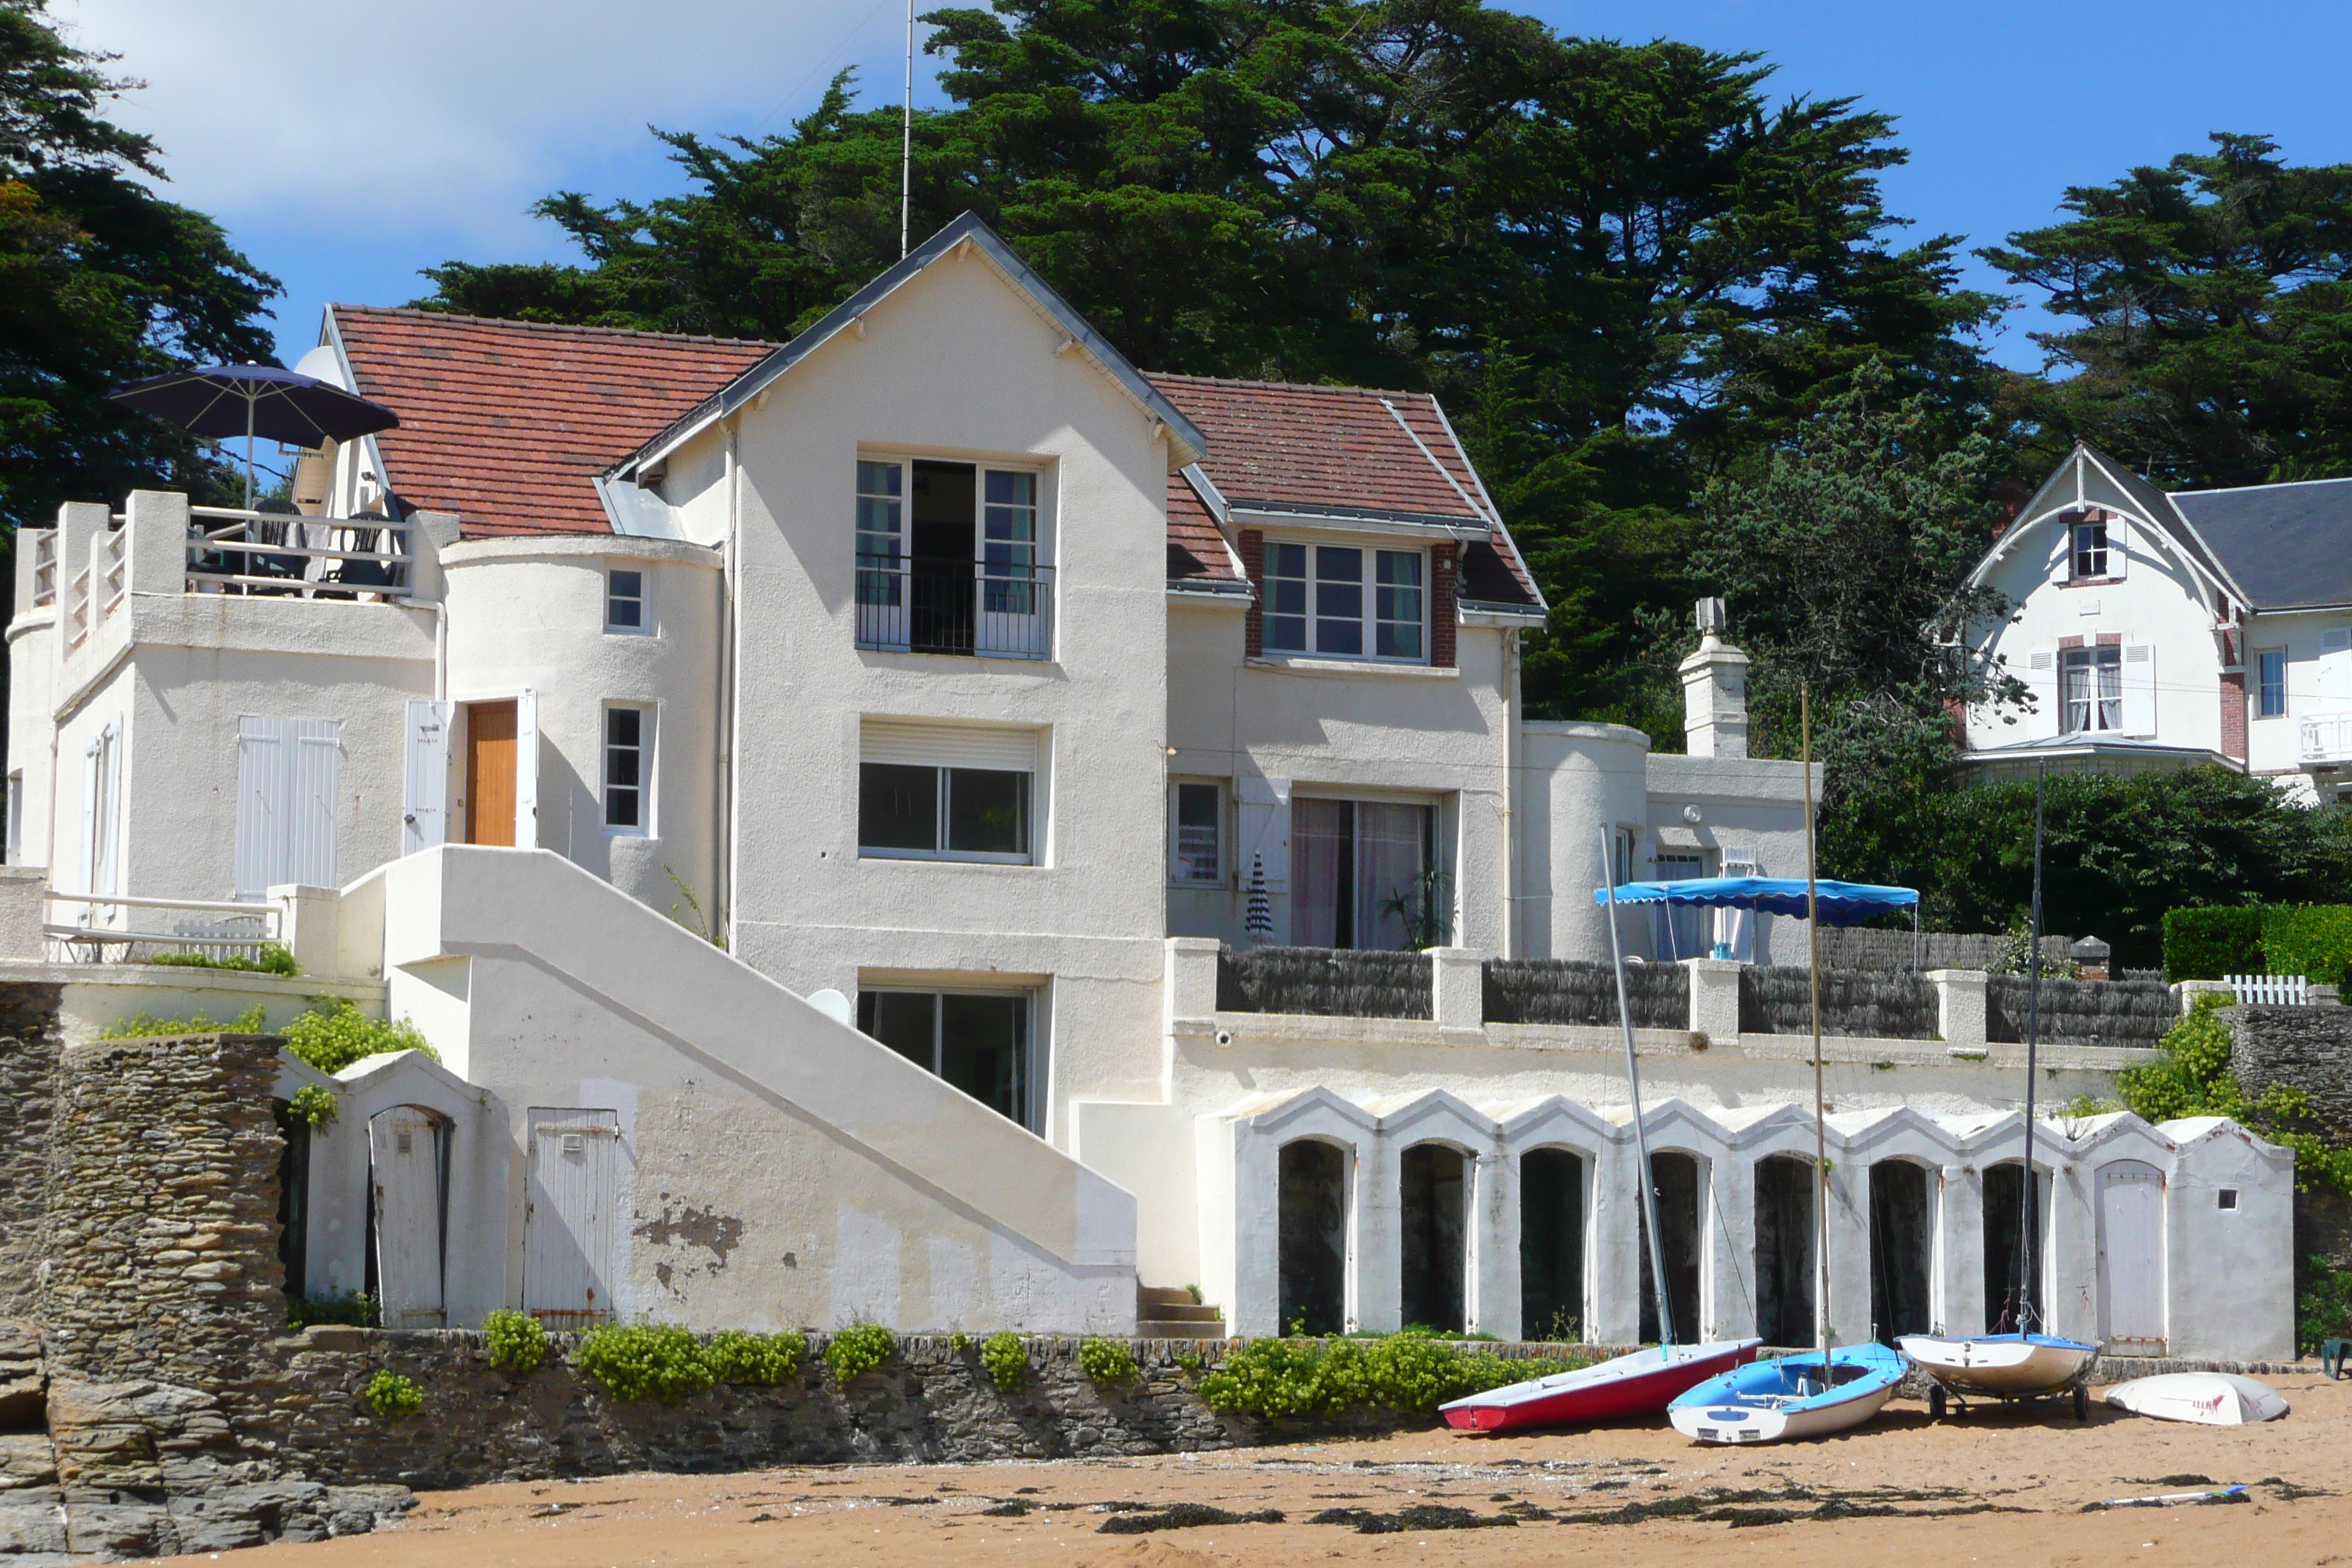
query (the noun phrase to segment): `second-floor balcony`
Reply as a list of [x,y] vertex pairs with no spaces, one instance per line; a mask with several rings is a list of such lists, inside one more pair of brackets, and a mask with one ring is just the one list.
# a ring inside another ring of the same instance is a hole
[[2300,721],[2300,760],[2305,766],[2352,764],[2352,710],[2307,716]]
[[411,525],[379,517],[331,519],[193,506],[187,548],[187,591],[318,598],[399,600],[410,597]]
[[1043,660],[1052,655],[1053,568],[1037,564],[964,560],[887,559],[862,557],[856,574],[856,647],[873,650]]

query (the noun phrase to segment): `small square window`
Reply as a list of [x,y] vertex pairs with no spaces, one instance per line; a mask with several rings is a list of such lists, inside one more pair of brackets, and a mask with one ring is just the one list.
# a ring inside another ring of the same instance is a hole
[[647,716],[642,709],[616,706],[606,709],[604,758],[604,819],[606,827],[641,833],[646,826],[644,804]]
[[2077,522],[2073,526],[2071,541],[2071,576],[2075,579],[2105,579],[2108,574],[2108,549],[2107,525],[2104,520]]
[[640,570],[612,568],[607,571],[607,606],[606,627],[610,631],[641,632],[646,628],[644,574]]
[[2217,1207],[2222,1210],[2235,1210],[2239,1205],[2239,1193],[2237,1189],[2222,1188],[2217,1192]]

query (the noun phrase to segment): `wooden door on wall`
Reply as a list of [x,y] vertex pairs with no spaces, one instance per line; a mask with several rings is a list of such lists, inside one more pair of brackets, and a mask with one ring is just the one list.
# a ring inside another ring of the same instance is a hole
[[613,1110],[530,1108],[526,1113],[530,1140],[524,1283],[525,1310],[556,1327],[576,1326],[613,1317],[620,1158],[618,1113]]
[[518,703],[513,700],[467,704],[466,843],[510,847],[515,844],[518,745]]
[[376,1266],[382,1324],[390,1330],[445,1327],[443,1227],[446,1143],[439,1121],[430,1111],[402,1105],[378,1113],[368,1123]]
[[2168,1336],[2164,1233],[2166,1179],[2161,1170],[2138,1161],[2117,1161],[2100,1168],[2097,1207],[2099,1336],[2121,1355],[2165,1355]]

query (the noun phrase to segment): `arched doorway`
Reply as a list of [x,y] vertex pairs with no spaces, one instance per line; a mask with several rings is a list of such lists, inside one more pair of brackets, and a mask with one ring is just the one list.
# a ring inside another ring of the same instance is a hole
[[[1655,1152],[1650,1157],[1652,1184],[1662,1237],[1669,1300],[1678,1343],[1698,1341],[1705,1171],[1697,1156],[1678,1152]],[[1642,1308],[1639,1336],[1646,1342],[1661,1339],[1649,1255],[1648,1228],[1637,1211],[1633,1219],[1640,1236]]]
[[[2035,1241],[2029,1264],[2026,1257],[2023,1167],[2020,1162],[2005,1162],[1984,1169],[1982,1206],[1985,1325],[1987,1333],[2014,1332],[2030,1326],[2037,1331],[2047,1324],[2047,1305],[2043,1262],[2050,1240],[2050,1178],[2046,1171],[2035,1172]],[[2024,1306],[2030,1299],[2033,1308],[2031,1326],[2024,1321]]]
[[1313,1140],[1302,1140],[1283,1146],[1278,1155],[1278,1318],[1283,1333],[1336,1334],[1345,1331],[1348,1203],[1348,1153],[1339,1147]]
[[1931,1172],[1912,1161],[1889,1159],[1869,1166],[1872,1314],[1876,1337],[1890,1344],[1899,1335],[1928,1332],[1933,1328],[1930,1287],[1934,1245],[1934,1207]]
[[1555,1148],[1530,1150],[1521,1157],[1519,1171],[1521,1312],[1521,1337],[1528,1340],[1580,1341],[1583,1337],[1585,1161],[1574,1152]]
[[1463,1152],[1444,1144],[1423,1143],[1405,1149],[1400,1160],[1400,1293],[1404,1324],[1458,1333],[1465,1329],[1466,1230],[1469,1163]]
[[1799,1348],[1815,1343],[1814,1283],[1817,1205],[1814,1168],[1811,1161],[1781,1153],[1759,1161],[1755,1169],[1755,1258],[1759,1333],[1767,1346]]
[[436,1112],[404,1104],[378,1112],[368,1121],[372,1283],[383,1326],[394,1329],[446,1327],[445,1246],[449,1165],[449,1123]]

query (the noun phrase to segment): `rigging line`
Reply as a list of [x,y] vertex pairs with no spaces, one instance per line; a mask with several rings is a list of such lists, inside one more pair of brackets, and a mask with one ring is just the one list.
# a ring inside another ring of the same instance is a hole
[[[1751,1325],[1757,1322],[1757,1310],[1753,1296],[1748,1288],[1744,1271],[1740,1268],[1738,1249],[1734,1247],[1730,1249],[1731,1265],[1748,1313],[1747,1320]],[[1710,1200],[1717,1217],[1718,1235],[1728,1236],[1732,1235],[1721,1204],[1717,1183],[1710,1177],[1707,1184]]]
[[814,79],[838,60],[888,5],[888,0],[876,0],[873,5],[785,96],[776,101],[753,127],[751,134],[756,138],[776,116],[795,101]]

